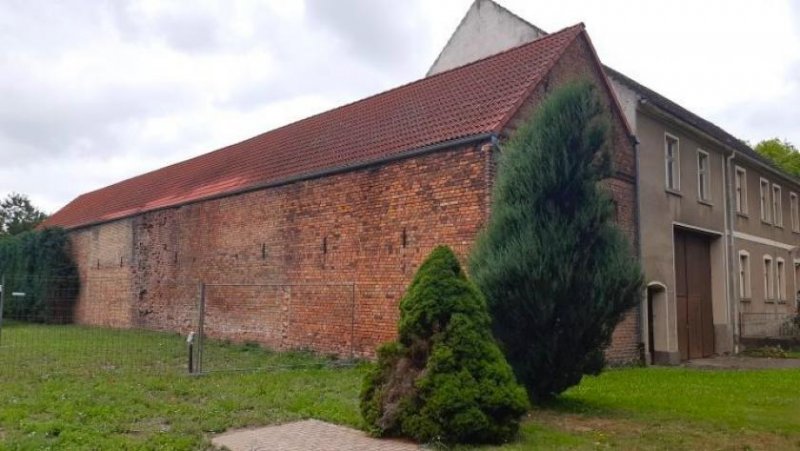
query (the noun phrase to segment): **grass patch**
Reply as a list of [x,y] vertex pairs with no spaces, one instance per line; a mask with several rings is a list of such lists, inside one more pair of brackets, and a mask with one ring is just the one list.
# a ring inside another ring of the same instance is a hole
[[[195,378],[186,374],[185,340],[177,335],[152,332],[103,330],[73,326],[16,326],[4,329],[0,358],[0,449],[189,449],[208,448],[210,435],[224,430],[310,418],[359,427],[358,394],[367,364],[344,368],[331,368],[328,360],[303,353],[283,354],[269,352],[251,345],[212,343],[217,370],[225,362],[230,367],[270,367],[272,371],[211,374]],[[800,446],[800,370],[716,371],[676,368],[627,368],[610,370],[598,377],[589,377],[547,407],[532,411],[524,422],[520,440],[494,450],[627,448],[646,449],[794,449]]]
[[155,332],[105,329],[71,326],[15,325],[3,328],[0,358],[0,449],[86,448],[97,449],[193,449],[209,447],[209,435],[228,429],[280,422],[309,417],[355,426],[360,424],[356,399],[365,367],[332,368],[329,360],[304,353],[273,353],[254,346],[208,342],[207,352],[212,356],[210,370],[270,367],[270,372],[214,373],[198,377],[187,375],[185,338],[178,335]]

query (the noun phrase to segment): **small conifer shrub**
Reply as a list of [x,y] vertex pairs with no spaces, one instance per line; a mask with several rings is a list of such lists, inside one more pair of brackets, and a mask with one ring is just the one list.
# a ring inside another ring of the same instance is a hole
[[372,433],[379,436],[404,436],[423,442],[462,443],[498,443],[512,439],[518,432],[520,418],[528,408],[525,390],[515,382],[513,372],[490,333],[490,318],[483,296],[467,278],[454,254],[449,248],[441,246],[433,251],[419,269],[400,304],[399,336],[397,341],[382,346],[378,351],[378,364],[365,378],[361,398],[362,414]]
[[558,89],[542,102],[537,113],[519,129],[504,147],[493,193],[491,216],[475,245],[470,260],[470,274],[487,299],[493,321],[493,332],[520,382],[526,386],[531,402],[540,403],[579,383],[584,374],[598,374],[605,365],[604,352],[616,326],[639,300],[642,283],[641,270],[630,243],[614,223],[614,204],[599,182],[613,174],[607,139],[609,127],[604,108],[596,95],[594,85],[587,82],[577,82]]

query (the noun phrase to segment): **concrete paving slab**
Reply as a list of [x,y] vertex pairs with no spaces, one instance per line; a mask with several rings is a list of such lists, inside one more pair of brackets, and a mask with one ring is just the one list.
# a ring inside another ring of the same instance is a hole
[[800,359],[785,359],[739,356],[719,356],[717,357],[691,360],[685,363],[684,366],[693,368],[712,369],[738,369],[743,370],[766,369],[780,369],[795,368],[800,369]]
[[212,445],[221,448],[226,448],[232,451],[254,451],[258,450],[281,451],[404,451],[420,450],[420,446],[407,441],[371,438],[361,431],[312,419],[295,422],[252,429],[228,432],[212,438]]

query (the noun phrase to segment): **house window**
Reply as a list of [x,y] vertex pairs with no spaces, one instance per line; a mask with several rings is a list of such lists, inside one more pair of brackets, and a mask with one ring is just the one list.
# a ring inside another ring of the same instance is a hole
[[760,181],[760,208],[761,220],[768,223],[770,222],[769,193],[769,182],[765,179],[761,178]]
[[679,142],[677,137],[667,134],[665,136],[665,158],[666,180],[666,185],[667,189],[676,191],[680,190],[680,163]]
[[772,189],[772,212],[773,224],[777,226],[783,226],[782,215],[782,205],[781,186],[773,184]]
[[706,201],[710,200],[710,181],[709,158],[709,154],[703,150],[698,150],[697,168],[698,172],[698,198],[703,201]]
[[740,299],[751,299],[750,265],[749,254],[745,251],[740,251],[739,256],[739,281]]
[[790,210],[792,229],[795,232],[800,232],[800,205],[798,202],[798,196],[795,192],[790,192]]
[[746,214],[747,212],[747,199],[746,176],[746,170],[737,166],[735,169],[735,194],[736,212]]
[[765,254],[764,259],[764,300],[773,300],[775,295],[774,290],[774,274],[773,261],[771,257]]
[[783,258],[776,258],[776,289],[777,299],[781,301],[786,301],[785,271],[785,266]]

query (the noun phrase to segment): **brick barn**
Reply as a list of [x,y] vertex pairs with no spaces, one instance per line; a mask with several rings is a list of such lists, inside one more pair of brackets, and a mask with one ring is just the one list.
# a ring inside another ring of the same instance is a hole
[[[73,313],[77,323],[186,332],[192,328],[197,282],[273,283],[296,287],[303,294],[271,296],[272,310],[257,305],[238,308],[231,295],[211,300],[209,306],[223,318],[213,334],[222,338],[255,340],[279,348],[310,348],[322,352],[370,356],[378,345],[395,337],[399,298],[421,261],[435,245],[448,244],[463,258],[488,215],[495,160],[503,142],[553,88],[574,79],[589,79],[597,85],[613,120],[613,144],[616,175],[604,183],[614,195],[619,225],[636,240],[635,143],[582,23],[503,52],[256,136],[250,139],[80,196],[50,217],[45,225],[68,229],[83,285]],[[640,358],[639,312],[632,312],[616,331],[608,357],[619,362]],[[314,284],[353,283],[348,293],[307,289]],[[340,296],[348,296],[349,308],[340,308]],[[247,323],[247,336],[236,325]]]

